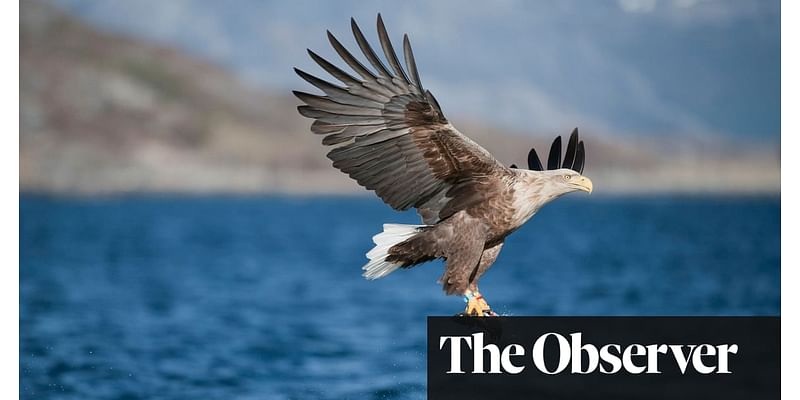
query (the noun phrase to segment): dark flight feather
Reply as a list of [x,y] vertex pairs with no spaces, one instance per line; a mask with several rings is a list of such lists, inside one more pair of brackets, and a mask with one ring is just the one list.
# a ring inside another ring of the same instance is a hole
[[576,157],[575,162],[573,166],[573,170],[574,170],[580,174],[584,173],[583,172],[585,161],[585,152],[584,145],[583,141],[580,141],[577,146]]
[[339,114],[356,115],[365,115],[378,116],[382,114],[382,110],[376,107],[353,105],[336,102],[327,97],[320,96],[298,91],[292,91],[293,94],[308,105],[320,109]]
[[344,61],[365,80],[376,81],[377,77],[369,70],[348,51],[336,38],[330,31],[327,31],[327,35],[330,43],[335,50]]
[[572,132],[569,139],[563,163],[561,168],[574,169],[573,165],[575,161],[576,152],[578,140],[578,130],[576,127]]
[[311,58],[321,67],[330,74],[343,83],[349,86],[358,84],[361,82],[359,80],[342,70],[332,64],[311,50],[309,48],[307,51]]
[[411,76],[412,82],[421,93],[424,91],[419,75],[413,53],[408,36],[404,35],[403,43],[404,55],[407,67]]
[[383,63],[377,56],[373,49],[371,47],[358,26],[354,18],[351,18],[351,27],[357,43],[362,51],[369,61],[382,77],[391,81],[391,75]]
[[377,28],[380,41],[382,47],[386,58],[397,76],[402,78],[406,83],[410,83],[410,82],[405,72],[402,68],[397,57],[390,40],[381,16],[382,15],[378,14],[377,21]]
[[561,164],[561,136],[556,137],[551,146],[548,158],[548,162],[547,169],[552,170],[559,169]]
[[321,90],[333,100],[339,103],[376,108],[382,108],[385,97],[377,94],[373,95],[363,94],[365,95],[356,95],[352,93],[344,88],[316,77],[295,67],[295,72],[302,78],[314,86]]
[[527,160],[528,162],[528,167],[530,170],[541,171],[543,170],[543,167],[539,158],[534,148],[531,148],[530,152],[529,152]]

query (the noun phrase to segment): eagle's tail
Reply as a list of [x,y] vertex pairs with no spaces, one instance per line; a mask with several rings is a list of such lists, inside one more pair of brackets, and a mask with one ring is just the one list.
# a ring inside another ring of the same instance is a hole
[[392,247],[413,237],[423,229],[426,225],[383,224],[384,231],[372,237],[376,246],[365,255],[370,261],[362,267],[364,271],[362,275],[367,279],[372,280],[384,277],[404,265],[403,261],[386,261],[389,255],[389,251]]

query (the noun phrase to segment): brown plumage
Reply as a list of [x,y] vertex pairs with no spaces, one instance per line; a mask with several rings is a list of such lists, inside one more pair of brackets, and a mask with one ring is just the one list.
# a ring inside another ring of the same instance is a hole
[[351,20],[352,31],[359,48],[373,69],[369,69],[357,59],[328,31],[329,41],[341,58],[361,78],[356,78],[309,50],[309,55],[323,69],[341,82],[343,86],[330,83],[298,69],[298,75],[323,92],[324,96],[294,91],[295,95],[306,104],[298,107],[300,114],[313,119],[312,132],[323,135],[322,144],[334,147],[328,154],[334,166],[380,197],[385,202],[397,210],[417,209],[425,225],[405,225],[387,224],[384,231],[374,237],[376,247],[367,255],[370,261],[364,268],[364,276],[370,279],[382,277],[399,268],[406,268],[438,258],[446,259],[446,269],[440,281],[448,294],[477,292],[477,280],[494,262],[505,238],[530,218],[544,203],[573,190],[591,190],[591,182],[580,175],[584,162],[584,147],[575,130],[571,136],[563,166],[560,161],[560,136],[552,149],[547,171],[543,171],[535,151],[529,155],[530,171],[503,166],[483,148],[462,134],[450,124],[433,95],[422,86],[408,37],[404,35],[403,52],[407,70],[402,67],[386,31],[382,18],[378,14],[377,29],[381,47],[389,66],[384,64],[369,44],[355,21]]

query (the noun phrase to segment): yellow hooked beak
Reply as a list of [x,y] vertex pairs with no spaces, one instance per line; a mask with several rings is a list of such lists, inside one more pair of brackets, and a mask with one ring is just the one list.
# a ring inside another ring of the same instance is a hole
[[581,190],[585,191],[589,193],[592,193],[593,189],[593,185],[591,180],[589,178],[581,176],[574,184]]

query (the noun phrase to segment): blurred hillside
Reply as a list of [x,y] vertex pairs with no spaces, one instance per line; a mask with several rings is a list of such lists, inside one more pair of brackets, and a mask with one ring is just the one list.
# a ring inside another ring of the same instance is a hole
[[[95,30],[41,1],[20,2],[20,191],[84,194],[128,192],[245,192],[334,193],[363,191],[345,176],[332,168],[318,139],[308,129],[310,122],[296,114],[297,101],[287,93],[269,93],[242,83],[227,70],[178,51]],[[593,178],[598,192],[707,191],[744,192],[776,192],[780,191],[779,148],[718,138],[661,141],[649,137],[634,141],[610,134],[595,132],[577,122],[587,143],[587,175]],[[554,135],[570,132],[509,132],[449,114],[455,125],[498,157],[503,162],[523,165],[528,148],[535,145],[543,155]],[[287,70],[298,60],[285,60]],[[299,78],[297,87],[310,90]]]

